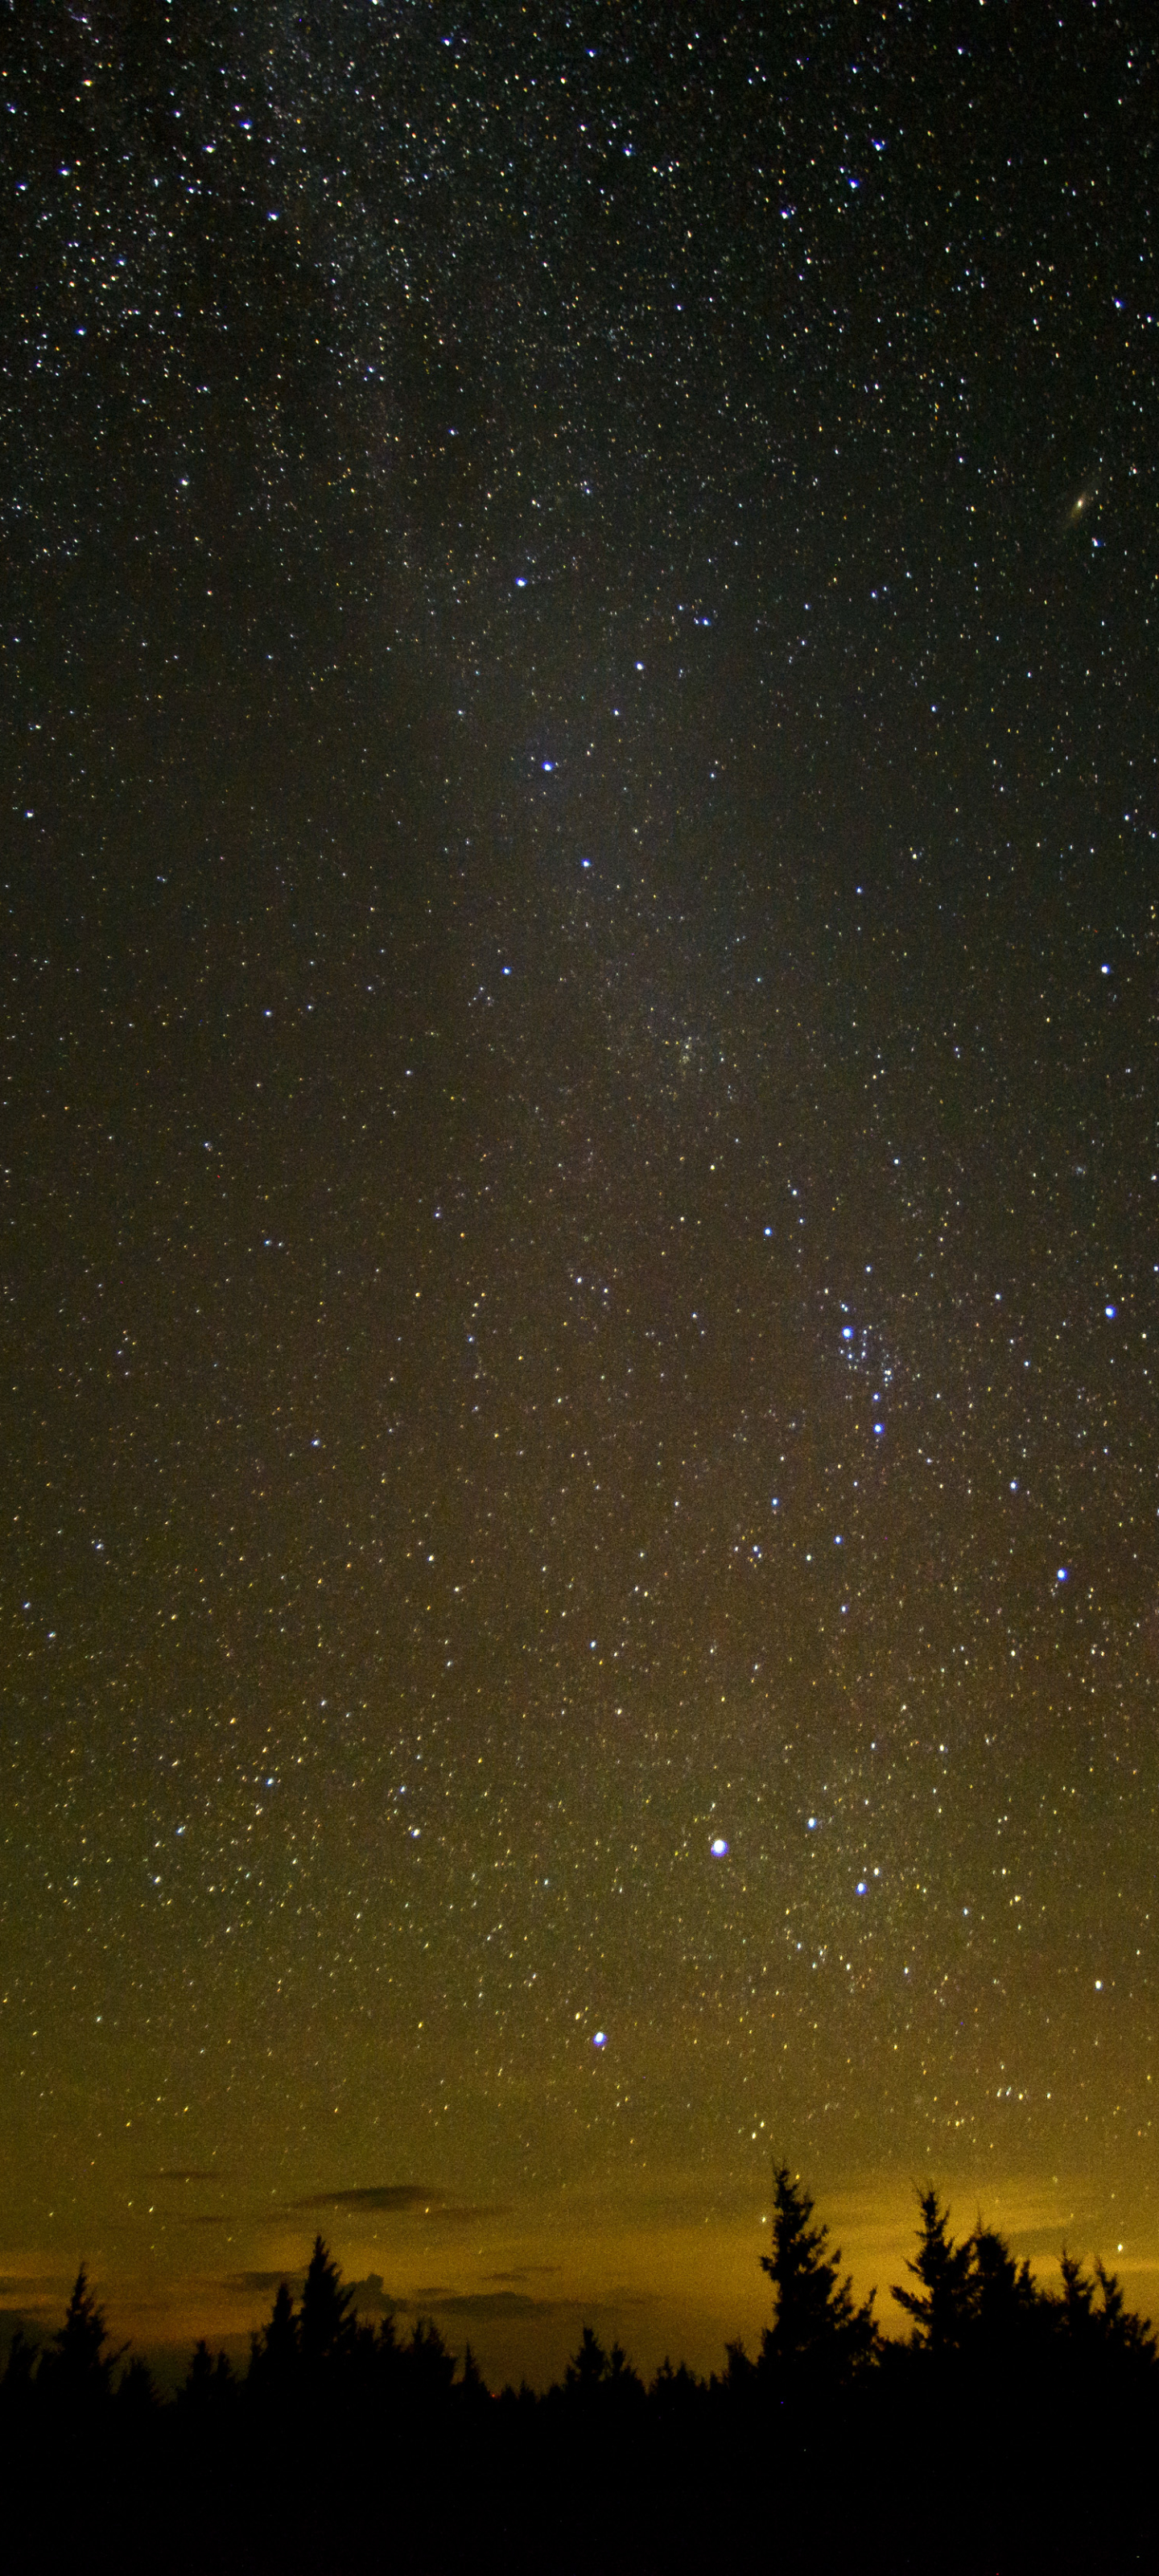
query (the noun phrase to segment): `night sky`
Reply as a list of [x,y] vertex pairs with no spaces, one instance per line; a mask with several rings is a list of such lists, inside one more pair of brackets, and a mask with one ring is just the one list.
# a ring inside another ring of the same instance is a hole
[[582,2318],[707,2366],[768,2313],[757,2263],[773,2151],[804,2171],[886,2324],[920,2179],[1036,2256],[1101,2251],[1145,2308],[1159,2295],[1156,2173],[1159,1152],[1155,1138],[1158,38],[1146,10],[925,0],[768,6],[412,1],[17,4],[3,42],[3,1315],[0,2305],[53,2321],[79,2258],[139,2343],[247,2329],[320,2226],[373,2307],[428,2308],[494,2372],[557,2368]]

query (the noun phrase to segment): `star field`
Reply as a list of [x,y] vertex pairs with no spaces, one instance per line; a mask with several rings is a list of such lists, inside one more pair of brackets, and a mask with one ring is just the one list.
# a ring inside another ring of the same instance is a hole
[[[500,2260],[531,2276],[585,2210],[584,2298],[617,2300],[627,2235],[720,2224],[755,2256],[771,2146],[870,2212],[926,2171],[1049,2237],[1095,2230],[1130,2282],[1159,2261],[1154,2168],[1158,1147],[1155,1130],[1155,42],[1126,9],[1062,7],[1048,41],[999,6],[464,9],[348,4],[317,12],[97,8],[13,30],[2,84],[14,247],[5,276],[5,1324],[3,2061],[6,2296],[27,2308],[85,2252],[109,2281],[236,2298],[296,2247],[313,2194],[379,2199],[374,2265],[399,2295],[481,2300]],[[387,2194],[422,2186],[442,2218],[435,2285]],[[668,2278],[694,2344],[704,2301]]]

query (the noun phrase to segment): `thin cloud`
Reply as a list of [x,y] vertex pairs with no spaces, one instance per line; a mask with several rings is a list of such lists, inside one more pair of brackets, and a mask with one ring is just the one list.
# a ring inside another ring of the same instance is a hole
[[581,2303],[571,2300],[540,2299],[513,2289],[463,2293],[454,2293],[433,2287],[416,2291],[410,2305],[416,2309],[432,2309],[441,2317],[494,2321],[524,2321],[530,2318],[544,2318],[562,2313],[581,2314]]
[[293,2272],[280,2269],[243,2271],[227,2276],[222,2285],[226,2290],[247,2295],[276,2291],[284,2281],[294,2293],[300,2290],[305,2275],[301,2271]]
[[488,2282],[509,2287],[517,2285],[535,2278],[557,2276],[562,2270],[562,2266],[544,2264],[527,2266],[507,2271],[494,2271],[483,2276]]
[[373,2315],[390,2316],[407,2311],[410,2303],[393,2297],[384,2290],[383,2276],[372,2273],[363,2280],[357,2280],[347,2284],[354,2310],[361,2316]]
[[443,2226],[460,2226],[511,2214],[507,2204],[460,2204],[452,2202],[442,2190],[410,2182],[317,2191],[288,2204],[288,2215],[334,2210],[381,2215],[421,2215]]

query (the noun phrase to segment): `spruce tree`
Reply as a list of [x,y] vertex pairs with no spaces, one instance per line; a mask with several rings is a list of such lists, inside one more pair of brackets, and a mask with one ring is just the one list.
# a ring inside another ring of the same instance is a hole
[[790,2386],[820,2380],[835,2386],[856,2377],[876,2356],[880,2340],[873,2314],[875,2292],[860,2306],[853,2301],[851,2279],[839,2279],[840,2249],[829,2250],[829,2228],[813,2224],[814,2201],[785,2163],[775,2169],[772,2251],[759,2260],[778,2292],[775,2322],[762,2336],[761,2370]]
[[109,2334],[104,2313],[89,2288],[86,2265],[81,2265],[73,2288],[63,2324],[41,2362],[38,2377],[58,2395],[73,2403],[92,2403],[109,2395],[113,2370],[128,2346],[117,2352],[105,2352]]
[[974,2322],[980,2350],[990,2360],[1015,2361],[1025,2354],[1027,2330],[1039,2321],[1040,2310],[1045,2322],[1046,2306],[1036,2288],[1027,2259],[1019,2266],[1000,2233],[979,2223],[970,2244]]
[[476,2409],[480,2402],[489,2402],[490,2394],[471,2344],[468,2340],[462,2358],[460,2373],[455,2392],[462,2403]]
[[949,2211],[941,2206],[932,2183],[918,2195],[921,2220],[917,2258],[905,2266],[920,2286],[916,2292],[893,2284],[892,2297],[914,2321],[913,2344],[935,2360],[961,2350],[973,2312],[972,2241],[956,2246],[949,2234]]
[[588,2396],[607,2379],[609,2368],[608,2356],[598,2339],[593,2328],[586,2324],[582,2330],[580,2347],[566,2365],[564,2383],[565,2391],[574,2396]]
[[251,2384],[267,2397],[283,2399],[293,2385],[298,2372],[299,2348],[293,2298],[288,2283],[283,2280],[278,2287],[269,2323],[252,2338],[249,2377]]
[[336,2360],[349,2350],[353,2337],[353,2321],[348,2314],[353,2291],[342,2286],[340,2271],[321,2236],[317,2235],[304,2282],[298,2322],[299,2345],[304,2364],[313,2371]]

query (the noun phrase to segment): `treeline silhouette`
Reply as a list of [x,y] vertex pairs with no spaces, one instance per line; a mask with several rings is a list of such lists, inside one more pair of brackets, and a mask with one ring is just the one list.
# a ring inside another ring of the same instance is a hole
[[996,2231],[981,2224],[958,2242],[934,2188],[920,2193],[917,2249],[894,2293],[910,2323],[905,2339],[883,2337],[871,2298],[858,2304],[806,2186],[783,2165],[775,2172],[770,2250],[759,2259],[772,2285],[773,2315],[754,2356],[735,2341],[708,2380],[666,2360],[647,2387],[617,2343],[607,2351],[589,2325],[560,2382],[538,2397],[526,2386],[489,2393],[469,2346],[458,2360],[433,2323],[361,2322],[328,2247],[317,2237],[299,2301],[283,2282],[242,2373],[200,2341],[177,2397],[162,2402],[144,2363],[110,2347],[105,2318],[81,2269],[60,2330],[39,2353],[18,2334],[0,2387],[2,2522],[13,2566],[248,2571],[391,2569],[653,2575],[720,2557],[774,2570],[868,2569],[896,2576],[1027,2576],[1030,2571],[1159,2569],[1159,2362],[1155,2338],[1099,2261],[1090,2272],[1063,2250],[1057,2286],[1041,2287]]

